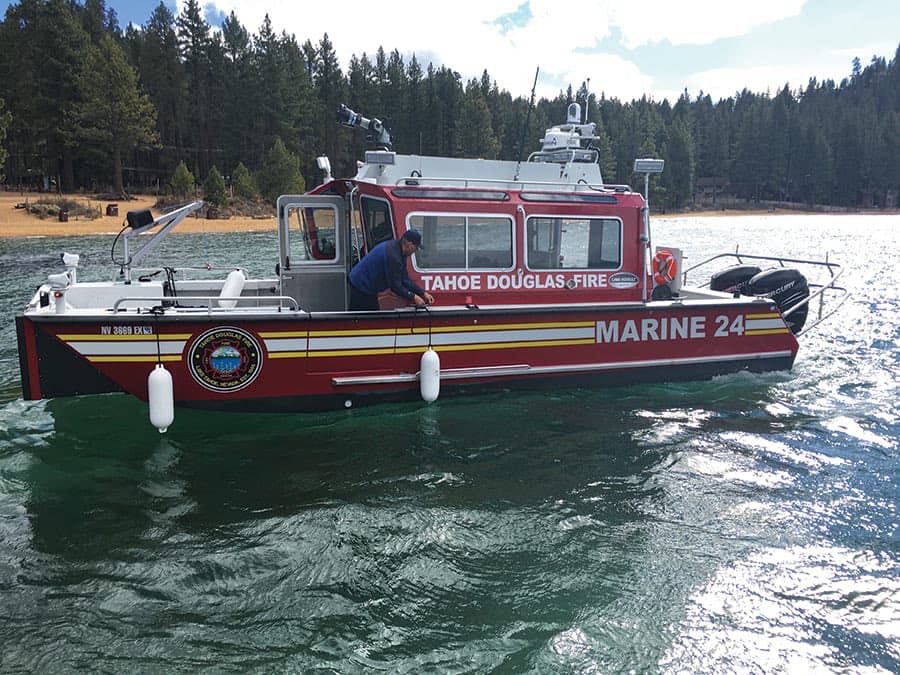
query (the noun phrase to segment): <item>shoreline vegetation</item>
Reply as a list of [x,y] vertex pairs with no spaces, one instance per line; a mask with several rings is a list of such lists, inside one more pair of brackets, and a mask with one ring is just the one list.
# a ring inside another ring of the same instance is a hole
[[[164,212],[156,206],[157,196],[137,195],[126,201],[99,199],[93,196],[38,193],[0,192],[0,238],[78,236],[100,234],[116,234],[123,228],[127,211],[150,209],[156,218]],[[864,214],[869,215],[897,215],[900,210],[811,208],[790,204],[730,204],[726,207],[662,212],[651,210],[651,217],[658,220],[671,218],[739,216],[744,215],[799,215],[803,214],[830,215]],[[174,232],[179,233],[254,232],[276,231],[276,221],[273,207],[271,216],[248,215],[208,218],[204,215],[185,219]],[[66,221],[60,220],[59,203],[69,205],[70,212]],[[33,214],[35,204],[47,206],[43,215]]]

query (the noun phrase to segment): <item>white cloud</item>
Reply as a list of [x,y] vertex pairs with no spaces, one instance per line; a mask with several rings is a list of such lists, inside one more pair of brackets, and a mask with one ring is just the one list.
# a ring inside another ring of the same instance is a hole
[[755,0],[751,2],[728,2],[721,0],[684,0],[680,2],[662,2],[628,3],[614,2],[605,2],[608,20],[621,29],[624,45],[629,48],[666,40],[674,45],[705,44],[721,39],[743,35],[756,27],[798,15],[807,0]]
[[523,28],[515,32],[515,39],[524,46],[539,44],[567,42],[570,46],[592,48],[601,40],[612,35],[613,29],[620,34],[624,46],[629,49],[664,40],[674,45],[705,44],[719,39],[743,35],[754,28],[799,14],[807,0],[757,0],[751,3],[736,3],[719,0],[684,0],[680,2],[653,0],[637,3],[625,3],[618,0],[600,0],[571,9],[563,8],[557,0],[530,0],[529,4],[534,20]]
[[[838,83],[850,75],[852,55],[847,55],[846,50],[822,51],[815,55],[815,60],[803,60],[781,65],[764,65],[746,68],[719,68],[698,72],[685,77],[685,85],[692,97],[696,96],[701,90],[715,100],[728,97],[745,88],[757,93],[769,92],[773,96],[787,84],[792,91],[806,88],[811,77],[815,77],[820,83],[828,78]],[[869,61],[863,60],[863,68]]]
[[[806,0],[757,0],[752,3],[733,3],[720,0],[652,0],[637,4],[611,0],[601,0],[570,7],[553,0],[529,0],[532,18],[527,24],[506,30],[496,22],[498,17],[515,13],[524,0],[458,0],[452,3],[415,3],[386,0],[378,2],[351,0],[340,3],[261,3],[257,0],[212,0],[212,4],[227,15],[232,9],[250,32],[256,32],[268,12],[274,28],[294,34],[301,44],[308,39],[316,45],[327,32],[345,72],[352,55],[374,54],[380,46],[389,52],[397,48],[407,61],[414,52],[424,68],[430,61],[453,68],[466,80],[480,77],[485,68],[500,87],[525,98],[530,94],[536,66],[542,71],[536,95],[550,98],[570,85],[575,89],[589,76],[592,91],[627,101],[651,93],[658,100],[680,93],[652,89],[653,81],[634,63],[621,56],[595,52],[599,43],[617,33],[626,49],[667,39],[672,44],[698,44],[745,33],[755,27],[797,14]],[[721,76],[713,71],[695,77],[714,82]]]
[[[541,71],[544,75],[536,91],[537,97],[552,98],[570,85],[576,90],[586,79],[590,78],[590,90],[598,96],[604,92],[607,98],[617,98],[623,101],[639,98],[652,89],[652,78],[642,73],[636,64],[617,56],[605,54],[577,54],[564,63],[550,62],[547,68],[541,60]],[[501,84],[505,81],[498,79]]]
[[685,86],[693,98],[701,91],[709,95],[714,101],[731,96],[745,88],[756,93],[770,93],[773,97],[787,82],[792,90],[805,87],[811,74],[803,67],[789,67],[776,68],[760,66],[749,68],[724,68],[712,69],[692,74],[686,78]]
[[[858,56],[863,67],[869,64],[873,56],[885,57],[889,61],[894,57],[899,44],[895,41],[882,41],[880,42],[874,42],[856,47],[849,47],[837,49],[833,51],[834,54],[845,59],[846,64],[851,64],[853,58]],[[848,74],[850,68],[848,65]]]

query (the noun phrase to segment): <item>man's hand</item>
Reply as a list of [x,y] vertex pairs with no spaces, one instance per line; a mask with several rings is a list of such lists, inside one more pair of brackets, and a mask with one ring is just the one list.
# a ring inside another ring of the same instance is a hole
[[426,292],[424,295],[424,299],[427,304],[431,305],[435,303],[434,298],[430,293]]
[[416,306],[418,307],[422,307],[426,306],[426,300],[421,297],[418,295],[414,295],[413,299]]

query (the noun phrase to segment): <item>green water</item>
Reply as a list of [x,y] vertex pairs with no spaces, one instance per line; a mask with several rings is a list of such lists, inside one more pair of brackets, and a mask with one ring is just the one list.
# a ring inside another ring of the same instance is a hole
[[[900,240],[897,218],[782,217],[658,222],[653,231],[659,243],[683,242],[689,257],[728,248],[739,238],[747,252],[810,256],[826,250],[851,266],[846,280],[856,294],[837,316],[803,341],[793,373],[727,376],[710,382],[591,391],[515,392],[316,415],[243,415],[180,410],[165,437],[149,426],[145,404],[120,395],[26,403],[20,399],[12,317],[64,249],[86,254],[82,279],[107,275],[108,238],[0,240],[0,646],[0,671],[9,672],[419,672],[569,673],[574,672],[899,672],[900,661],[900,542],[898,538],[900,298],[881,255]],[[183,263],[240,260],[255,273],[271,273],[275,242],[263,234],[174,237],[170,253]]]

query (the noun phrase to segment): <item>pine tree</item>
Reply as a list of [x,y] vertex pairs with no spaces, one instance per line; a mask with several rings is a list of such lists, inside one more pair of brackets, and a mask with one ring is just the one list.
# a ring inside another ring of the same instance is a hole
[[184,69],[180,60],[178,40],[175,29],[175,16],[164,3],[160,2],[141,31],[140,58],[137,62],[141,84],[157,109],[157,130],[161,147],[155,155],[157,169],[170,166],[182,155],[187,131],[187,116],[185,102],[188,97]]
[[94,44],[98,44],[104,34],[119,34],[119,28],[116,16],[115,10],[111,9],[107,9],[105,0],[85,0],[82,11],[80,12],[82,24],[85,30]]
[[252,62],[253,66],[252,97],[254,101],[252,105],[253,114],[247,116],[248,129],[246,131],[252,142],[249,155],[252,165],[259,165],[275,138],[280,137],[280,121],[284,113],[280,98],[280,72],[277,55],[277,39],[268,14],[266,14],[257,34],[253,38]]
[[661,182],[665,185],[668,198],[665,205],[669,207],[680,208],[692,201],[694,181],[694,146],[687,122],[680,116],[676,116],[672,123],[669,138],[664,156],[666,169],[661,176]]
[[244,199],[256,199],[259,195],[256,183],[248,169],[243,163],[239,163],[234,170],[232,174],[232,186],[235,194]]
[[139,90],[135,70],[128,64],[123,50],[109,35],[103,34],[97,47],[89,48],[83,68],[77,80],[81,98],[73,110],[72,119],[77,137],[96,144],[111,155],[114,193],[124,195],[122,160],[124,154],[153,145],[157,138],[154,128],[156,112],[148,97]]
[[76,79],[90,42],[75,13],[75,7],[65,0],[23,0],[18,4],[10,5],[0,28],[0,91],[13,117],[8,129],[7,147],[16,159],[16,169],[19,179],[34,175],[46,177],[61,175],[63,190],[74,188],[74,154],[76,139],[69,121],[72,108],[78,97]]
[[406,139],[401,139],[404,143],[404,147],[414,154],[422,154],[423,137],[425,120],[422,112],[425,108],[423,73],[421,66],[414,53],[407,67],[408,103],[410,111],[409,126]]
[[458,150],[460,155],[466,157],[479,157],[487,159],[496,159],[500,145],[493,132],[490,111],[481,93],[481,88],[476,80],[471,80],[460,104],[460,114],[457,120],[456,134],[458,141]]
[[221,207],[227,203],[227,195],[226,186],[223,178],[214,164],[203,184],[205,201],[215,206]]
[[259,173],[257,181],[262,196],[268,200],[274,203],[280,194],[299,194],[305,191],[305,182],[300,171],[300,166],[298,158],[287,150],[282,140],[278,137],[266,157],[263,169]]
[[256,81],[253,70],[253,57],[249,32],[239,21],[233,10],[222,24],[222,41],[224,61],[222,79],[224,88],[222,137],[218,140],[223,150],[223,166],[233,166],[243,158],[257,158],[254,154],[254,141],[252,137],[258,108],[261,102],[255,91]]
[[294,36],[282,32],[277,45],[281,77],[279,81],[280,97],[284,112],[278,135],[287,139],[286,147],[301,159],[301,172],[309,176],[316,168],[315,161],[318,141],[313,132],[315,121],[315,108],[312,102],[315,97],[313,93],[312,80],[307,73],[304,55]]
[[339,146],[337,142],[337,130],[334,120],[334,115],[346,97],[345,82],[334,47],[326,33],[320,41],[316,50],[313,71],[313,85],[321,116],[317,131],[322,142],[322,150],[331,158],[335,167],[349,167],[351,163],[348,157],[346,146]]
[[392,136],[401,144],[397,147],[398,151],[411,152],[415,144],[409,132],[411,127],[409,119],[408,84],[405,65],[402,56],[395,48],[388,58],[386,70],[386,79],[383,90],[383,109],[377,113],[385,124],[390,128]]
[[187,98],[185,107],[187,139],[186,144],[193,151],[194,165],[202,175],[210,164],[210,156],[216,131],[213,119],[220,108],[220,97],[214,97],[215,67],[221,65],[216,58],[216,51],[221,52],[217,32],[215,41],[210,35],[210,27],[203,17],[198,0],[187,0],[176,22],[180,52],[184,68]]
[[173,193],[176,196],[183,199],[193,194],[195,189],[195,178],[188,168],[183,159],[176,167],[171,178],[171,182]]

